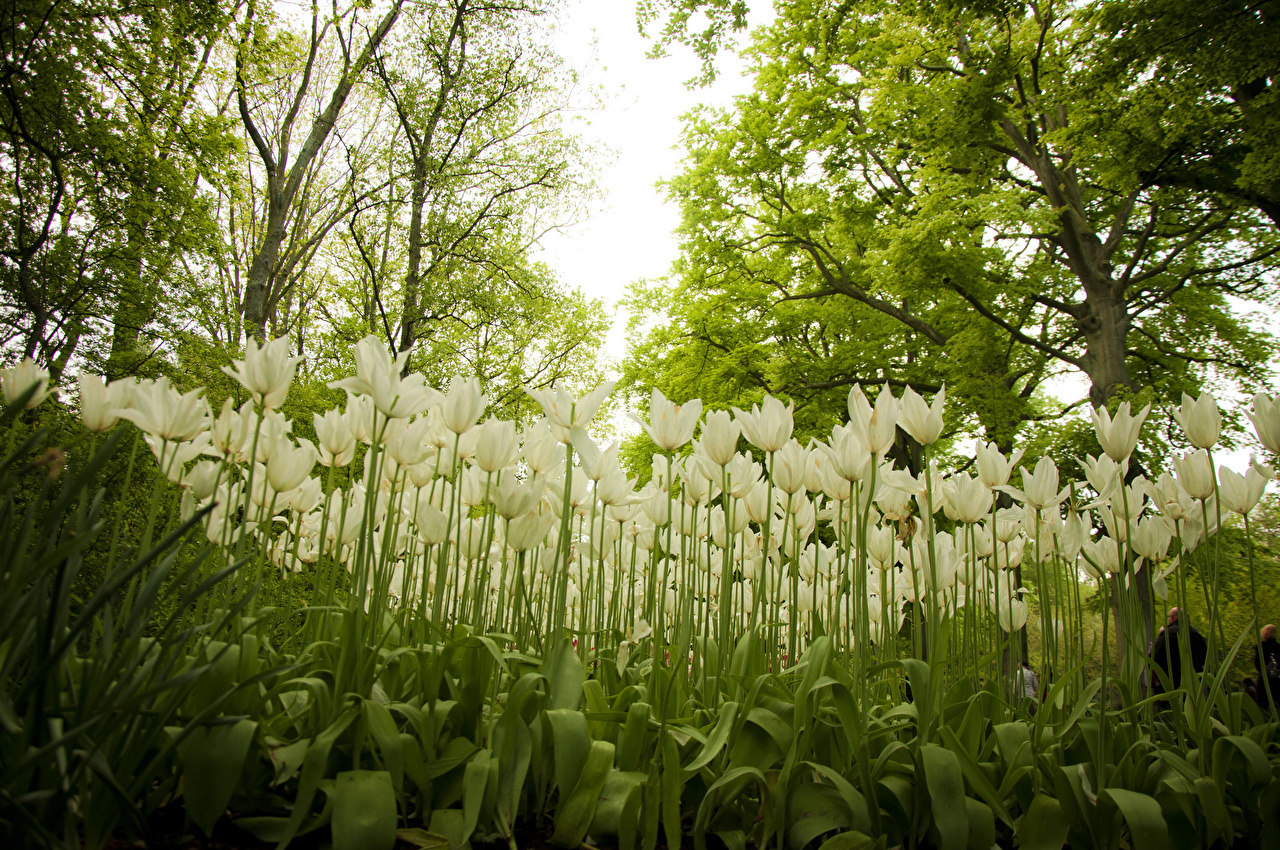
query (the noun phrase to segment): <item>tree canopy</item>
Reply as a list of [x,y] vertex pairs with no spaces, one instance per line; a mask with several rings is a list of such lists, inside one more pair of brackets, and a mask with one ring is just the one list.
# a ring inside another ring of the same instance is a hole
[[591,153],[566,129],[561,117],[573,94],[548,34],[555,2],[402,4],[401,0],[312,7],[309,14],[261,0],[245,3],[144,4],[23,0],[1,13],[0,122],[0,298],[0,325],[6,350],[61,370],[88,367],[112,377],[170,371],[178,378],[218,385],[217,368],[236,355],[247,338],[287,336],[313,378],[349,371],[354,341],[374,332],[441,383],[457,372],[481,375],[497,408],[512,416],[528,405],[513,392],[521,383],[593,382],[596,352],[608,324],[602,306],[565,289],[550,270],[530,258],[540,235],[572,219],[592,184]]
[[[727,112],[698,111],[687,122],[688,165],[668,186],[683,210],[682,257],[667,287],[637,289],[632,305],[663,317],[631,353],[630,379],[726,403],[769,391],[815,405],[833,418],[849,385],[904,381],[926,389],[946,382],[976,429],[1004,443],[1021,420],[1060,414],[1044,394],[1046,380],[1070,372],[1088,380],[1092,404],[1141,395],[1159,403],[1204,385],[1250,389],[1264,382],[1276,352],[1273,333],[1249,320],[1242,305],[1275,305],[1280,235],[1266,208],[1266,153],[1255,152],[1269,117],[1274,50],[1265,40],[1248,41],[1258,59],[1239,72],[1216,65],[1192,82],[1163,82],[1175,67],[1194,71],[1207,54],[1180,41],[1165,54],[1144,35],[1152,26],[1171,32],[1188,24],[1159,3],[1167,20],[1144,18],[1146,4],[836,2],[832,0],[782,0],[775,22],[755,33],[748,51],[756,77],[755,91]],[[662,38],[694,41],[681,16],[704,3],[673,3]],[[734,9],[713,3],[712,21]],[[1244,39],[1224,24],[1220,39]]]

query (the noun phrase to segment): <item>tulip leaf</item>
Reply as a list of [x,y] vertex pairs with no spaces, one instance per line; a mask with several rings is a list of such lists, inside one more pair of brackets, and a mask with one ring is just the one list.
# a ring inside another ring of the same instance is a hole
[[287,827],[278,841],[281,850],[290,842],[310,812],[315,793],[319,787],[327,766],[330,751],[334,743],[356,717],[358,709],[348,708],[340,717],[321,732],[307,749],[299,779],[299,787]]
[[397,819],[395,794],[390,773],[383,771],[358,770],[341,772],[336,777],[333,812],[331,825],[334,850],[393,850],[397,836]]
[[1070,828],[1069,822],[1058,800],[1043,794],[1037,794],[1026,812],[1018,823],[1016,831],[1020,850],[1061,850],[1067,839]]
[[981,801],[966,797],[965,802],[969,825],[968,844],[969,850],[989,850],[996,842],[996,835],[995,816],[991,807]]
[[1211,832],[1204,836],[1206,845],[1211,845],[1219,838],[1223,838],[1228,846],[1230,845],[1231,819],[1223,800],[1222,789],[1210,777],[1200,777],[1193,781],[1201,812]]
[[872,850],[881,844],[864,833],[857,831],[851,830],[836,835],[828,839],[820,845],[819,850]]
[[421,828],[408,828],[396,830],[396,839],[412,845],[420,850],[449,850],[449,841],[445,836],[437,835]]
[[685,772],[690,773],[696,772],[711,762],[724,747],[734,726],[739,704],[731,701],[723,704],[720,708],[720,713],[717,723],[697,757],[684,768]]
[[257,723],[246,719],[231,725],[206,726],[194,730],[177,746],[183,765],[184,800],[187,813],[206,835],[211,835],[216,822],[225,810],[240,781],[247,755],[257,728]]
[[393,785],[397,789],[403,788],[404,766],[405,760],[403,746],[395,722],[386,706],[373,700],[364,700],[362,704],[365,722],[380,752],[383,766],[389,771]]
[[1013,819],[997,791],[979,765],[960,742],[955,732],[944,725],[941,730],[941,736],[948,746],[951,753],[956,756],[963,775],[969,785],[1004,822],[1011,825]]
[[1248,773],[1247,779],[1250,787],[1263,783],[1271,776],[1270,766],[1263,750],[1253,741],[1240,735],[1226,735],[1214,741],[1213,754],[1213,777],[1219,788],[1225,789],[1227,785],[1227,776],[1232,760],[1232,748],[1244,758]]
[[570,641],[561,639],[548,654],[543,666],[543,671],[548,681],[548,693],[547,708],[578,710],[583,694],[583,687],[586,677],[582,664]]
[[851,825],[846,809],[837,792],[832,786],[802,783],[794,786],[791,792],[788,807],[790,822],[787,826],[787,845],[794,850],[802,850],[821,835],[840,829],[848,829]]
[[1120,812],[1129,828],[1132,847],[1136,850],[1161,850],[1169,846],[1169,836],[1166,822],[1158,802],[1152,796],[1124,789],[1108,788],[1099,792],[1099,802],[1110,801]]
[[834,769],[816,762],[809,761],[802,763],[833,785],[839,794],[849,814],[849,820],[853,827],[862,832],[870,832],[872,828],[869,809],[864,795]]
[[934,744],[925,744],[919,751],[930,801],[934,824],[939,834],[939,849],[944,850],[961,850],[966,846],[969,828],[964,790],[964,782],[959,760],[954,752]]
[[562,803],[554,819],[554,831],[550,842],[559,847],[576,848],[586,835],[594,816],[598,799],[612,768],[615,751],[614,745],[604,741],[596,741],[591,744],[589,753],[578,780],[577,784]]
[[662,773],[661,777],[662,807],[662,823],[668,847],[678,847],[681,842],[681,829],[680,798],[683,787],[683,773],[680,763],[679,749],[674,736],[669,732],[664,737],[662,744]]
[[576,710],[564,709],[551,709],[544,714],[552,728],[555,782],[560,789],[562,802],[576,785],[589,755],[591,742],[586,717]]
[[601,790],[589,830],[591,836],[597,839],[604,837],[616,838],[621,846],[629,842],[634,843],[643,786],[648,775],[638,771],[610,771]]
[[617,756],[619,769],[626,771],[637,771],[642,765],[644,740],[649,729],[651,707],[649,703],[637,701],[631,704],[627,712],[627,719],[619,736]]

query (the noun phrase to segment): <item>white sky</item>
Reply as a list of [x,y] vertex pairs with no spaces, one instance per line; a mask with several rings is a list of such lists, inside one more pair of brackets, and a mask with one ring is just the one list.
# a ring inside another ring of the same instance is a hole
[[602,355],[613,364],[624,356],[626,316],[616,307],[632,281],[665,276],[679,253],[673,231],[680,221],[677,206],[667,202],[655,182],[679,174],[682,151],[678,148],[682,126],[680,116],[699,104],[730,106],[734,95],[749,92],[752,83],[741,75],[742,63],[736,55],[722,54],[716,62],[721,74],[713,86],[690,90],[683,85],[699,71],[700,63],[690,50],[677,46],[664,59],[645,58],[651,42],[639,34],[632,0],[567,0],[555,44],[570,65],[581,72],[584,86],[600,88],[604,107],[583,114],[574,130],[590,143],[605,149],[606,158],[598,176],[603,196],[578,224],[544,237],[538,258],[555,270],[565,285],[604,302],[615,318]]

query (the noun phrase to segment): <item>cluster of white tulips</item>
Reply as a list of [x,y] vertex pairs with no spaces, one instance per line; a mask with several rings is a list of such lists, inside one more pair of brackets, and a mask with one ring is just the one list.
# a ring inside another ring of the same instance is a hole
[[[1176,415],[1194,450],[1173,460],[1174,474],[1129,477],[1130,459],[1148,410],[1092,413],[1103,455],[1082,459],[1087,480],[1064,484],[1048,456],[1013,479],[1021,457],[977,442],[972,474],[944,473],[928,460],[917,475],[885,461],[899,428],[927,450],[942,435],[944,390],[928,404],[910,388],[897,398],[885,387],[872,404],[856,386],[848,397],[849,422],[804,447],[792,438],[792,409],[771,396],[750,410],[702,412],[699,400],[676,406],[655,389],[644,428],[663,453],[653,456],[651,481],[638,489],[619,465],[617,443],[601,449],[585,430],[612,386],[606,383],[582,399],[530,389],[546,416],[525,428],[483,415],[487,404],[476,379],[454,378],[447,392],[436,391],[370,336],[356,346],[356,375],[330,385],[348,392],[346,408],[313,415],[317,443],[292,436],[292,423],[278,412],[298,365],[283,339],[248,350],[229,372],[252,397],[237,409],[229,400],[215,416],[197,390],[181,395],[166,380],[113,382],[81,375],[78,395],[85,426],[103,432],[124,417],[139,427],[165,475],[182,487],[183,514],[210,507],[203,520],[210,540],[288,572],[345,564],[352,600],[371,610],[410,611],[433,629],[505,634],[524,649],[570,633],[584,652],[610,651],[621,668],[637,648],[686,653],[706,638],[728,648],[749,629],[763,629],[775,664],[788,664],[819,631],[866,659],[896,657],[903,641],[921,655],[948,620],[949,650],[971,660],[993,651],[1038,612],[1046,662],[1066,664],[1097,649],[1083,644],[1080,581],[1117,576],[1120,589],[1144,581],[1163,600],[1178,563],[1214,532],[1224,509],[1248,516],[1274,472],[1255,463],[1242,474],[1211,464],[1222,421],[1213,397],[1186,398]],[[1264,446],[1280,453],[1280,403],[1260,393],[1249,415]],[[49,393],[47,376],[28,362],[0,374],[7,403],[38,383],[34,404]],[[334,487],[334,470],[360,463],[347,488]],[[1040,604],[1028,605],[1023,575],[1033,577]],[[328,573],[324,604],[340,583]]]

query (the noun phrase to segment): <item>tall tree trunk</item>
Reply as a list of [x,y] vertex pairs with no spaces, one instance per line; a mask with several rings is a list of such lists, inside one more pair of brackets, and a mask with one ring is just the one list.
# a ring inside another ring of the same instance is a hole
[[[399,352],[410,352],[417,339],[418,332],[420,275],[422,252],[422,217],[426,199],[426,150],[415,158],[411,192],[411,214],[408,238],[408,265],[405,282],[404,301]],[[411,368],[407,357],[403,369],[407,372]]]
[[1086,352],[1082,360],[1090,382],[1090,401],[1095,407],[1103,406],[1121,389],[1134,389],[1127,365],[1127,334],[1131,324],[1122,298],[1117,295],[1115,286],[1109,283],[1088,292],[1078,322],[1086,341]]
[[265,342],[265,328],[270,310],[269,297],[274,270],[278,257],[280,247],[287,235],[283,220],[285,212],[272,203],[268,215],[268,224],[263,243],[255,254],[251,263],[242,301],[242,309],[244,317],[244,331],[246,338],[251,337],[261,343]]

